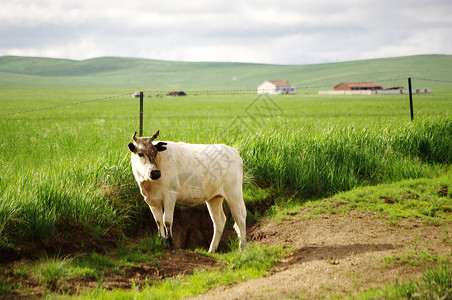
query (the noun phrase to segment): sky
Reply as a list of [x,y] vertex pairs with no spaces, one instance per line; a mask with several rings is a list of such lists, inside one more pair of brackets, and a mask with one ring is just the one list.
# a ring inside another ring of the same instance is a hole
[[49,57],[79,60],[108,56],[142,58],[177,61],[208,61],[241,62],[298,65],[312,64],[425,54],[452,54],[452,0],[446,0],[297,0],[251,0],[245,1],[225,0],[22,0],[2,0],[0,7],[0,55]]

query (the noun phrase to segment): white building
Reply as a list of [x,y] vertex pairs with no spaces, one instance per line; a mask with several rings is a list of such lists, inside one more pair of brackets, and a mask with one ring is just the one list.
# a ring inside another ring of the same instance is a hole
[[265,81],[257,87],[257,91],[258,95],[271,94],[269,95],[288,94],[296,94],[296,92],[295,87],[289,84],[288,82],[284,81]]

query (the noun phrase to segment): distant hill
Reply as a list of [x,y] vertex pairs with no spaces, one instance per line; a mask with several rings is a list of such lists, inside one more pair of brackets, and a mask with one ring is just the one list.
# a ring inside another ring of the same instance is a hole
[[157,89],[210,89],[215,88],[238,89],[254,89],[261,82],[265,80],[286,80],[298,88],[317,89],[330,89],[341,82],[365,82],[370,81],[377,82],[385,86],[405,84],[405,79],[396,82],[391,79],[413,77],[430,79],[418,87],[447,87],[452,88],[452,84],[442,81],[452,81],[452,55],[418,55],[412,56],[310,65],[278,65],[243,63],[201,62],[179,62],[129,58],[104,57],[80,61],[59,59],[5,56],[0,58],[0,88],[53,87],[127,88],[144,90]]

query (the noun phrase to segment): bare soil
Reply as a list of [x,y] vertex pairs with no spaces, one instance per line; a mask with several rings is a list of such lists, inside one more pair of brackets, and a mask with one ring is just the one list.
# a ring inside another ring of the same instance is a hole
[[257,279],[229,286],[222,286],[214,289],[208,293],[197,297],[197,299],[270,299],[293,298],[311,299],[335,296],[355,295],[359,292],[393,283],[397,280],[402,281],[418,278],[429,262],[395,263],[387,263],[384,258],[393,256],[400,257],[411,253],[415,257],[422,253],[433,255],[445,255],[452,257],[451,240],[452,224],[436,226],[414,221],[404,221],[396,225],[389,225],[386,220],[376,219],[372,215],[353,212],[349,216],[323,215],[316,219],[304,219],[306,211],[290,216],[290,220],[277,222],[267,219],[249,229],[249,239],[268,245],[284,245],[296,250],[275,267],[271,276]]
[[122,266],[112,271],[111,270],[104,273],[102,278],[70,278],[59,281],[57,287],[46,286],[39,282],[39,278],[25,274],[16,274],[15,269],[28,262],[25,260],[15,261],[4,266],[0,278],[12,287],[17,287],[20,282],[20,288],[16,288],[2,299],[31,299],[40,298],[50,291],[68,294],[77,294],[83,290],[100,288],[108,290],[121,289],[130,289],[134,283],[138,286],[144,286],[145,282],[152,284],[152,282],[169,278],[191,274],[197,269],[212,269],[220,266],[214,259],[201,255],[186,251],[173,250],[165,252],[163,257],[159,258],[151,264],[143,263],[138,264],[136,263],[132,266]]
[[[429,225],[416,221],[402,221],[395,225],[391,225],[385,220],[376,218],[371,214],[352,212],[348,216],[328,215],[317,215],[312,218],[312,212],[308,209],[287,216],[283,222],[266,219],[248,228],[248,240],[268,245],[283,245],[294,251],[274,268],[270,276],[232,285],[218,287],[196,298],[203,299],[216,299],[321,298],[336,295],[352,295],[364,290],[393,283],[397,279],[402,281],[420,276],[422,268],[420,263],[385,263],[385,257],[409,254],[452,255],[451,242],[452,224],[440,226]],[[136,263],[132,266],[123,266],[114,271],[105,272],[103,278],[68,279],[61,282],[55,291],[60,290],[66,294],[75,294],[86,288],[93,289],[100,287],[110,290],[115,289],[130,289],[133,281],[137,286],[144,285],[145,281],[149,282],[190,274],[196,269],[211,269],[220,267],[218,262],[210,258],[189,251],[179,250],[168,250],[153,263]],[[174,235],[176,249],[208,248],[212,233],[212,225],[207,210],[203,206],[194,208],[177,208],[175,216]],[[49,288],[42,285],[37,278],[15,272],[17,268],[29,261],[26,256],[13,261],[3,262],[0,266],[0,279],[14,288],[4,299],[21,299],[42,297]],[[220,251],[226,251],[228,238],[235,234],[231,230],[226,230],[221,243]]]

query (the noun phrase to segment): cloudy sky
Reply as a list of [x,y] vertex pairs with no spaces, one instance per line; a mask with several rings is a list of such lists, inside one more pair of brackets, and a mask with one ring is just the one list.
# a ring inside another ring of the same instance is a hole
[[103,56],[114,56],[186,61],[217,61],[286,64],[309,64],[422,54],[452,54],[452,0],[252,0],[244,1],[222,0],[6,0],[0,4],[0,55],[36,56],[74,59],[79,60]]

